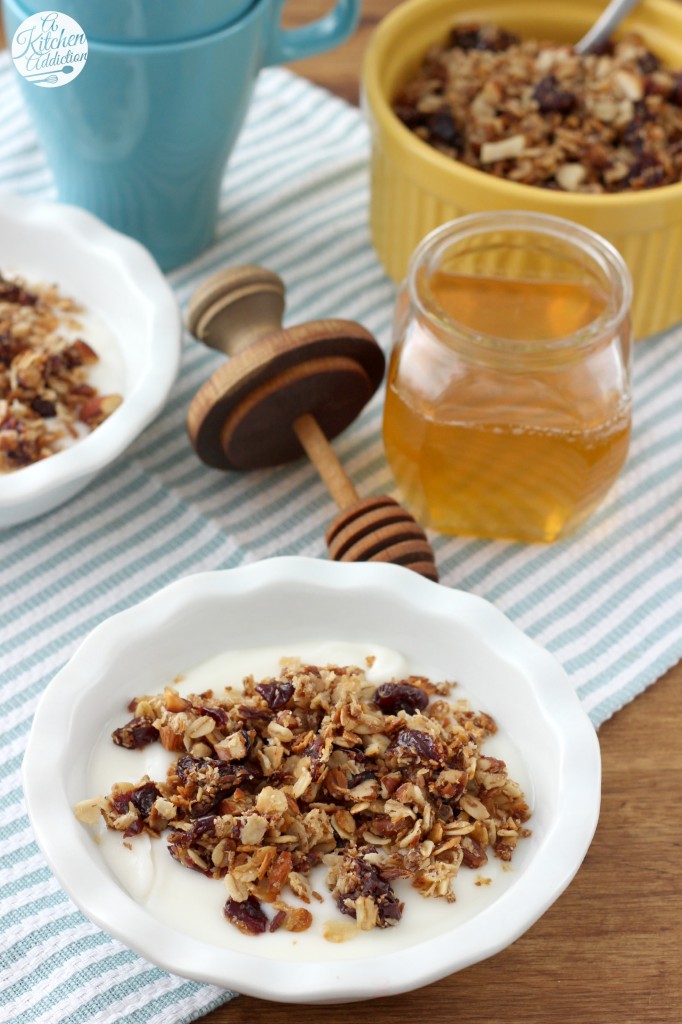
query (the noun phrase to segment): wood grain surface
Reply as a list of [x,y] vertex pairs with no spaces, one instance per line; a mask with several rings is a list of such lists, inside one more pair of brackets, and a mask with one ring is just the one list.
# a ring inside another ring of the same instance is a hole
[[[297,1007],[242,997],[202,1018],[202,1024],[343,1024],[350,1022],[456,1024],[678,1024],[682,1018],[682,834],[679,810],[682,793],[682,663],[603,726],[599,733],[603,760],[602,813],[595,840],[575,880],[549,911],[519,940],[499,955],[419,991],[397,997],[335,1007]],[[377,21],[396,4],[390,0],[364,0],[362,23],[354,38],[333,53],[301,62],[294,69],[350,101],[357,102],[359,67],[368,36]],[[301,23],[331,6],[323,0],[290,0],[287,22]]]

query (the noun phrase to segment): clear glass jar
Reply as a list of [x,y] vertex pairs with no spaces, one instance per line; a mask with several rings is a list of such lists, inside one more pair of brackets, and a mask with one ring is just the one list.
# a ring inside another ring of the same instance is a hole
[[618,475],[628,452],[631,421],[631,280],[626,266],[615,249],[598,235],[571,222],[541,214],[507,211],[466,216],[431,232],[415,251],[397,302],[384,417],[384,448],[404,501],[421,522],[443,533],[527,541],[553,541],[574,532],[600,503]]

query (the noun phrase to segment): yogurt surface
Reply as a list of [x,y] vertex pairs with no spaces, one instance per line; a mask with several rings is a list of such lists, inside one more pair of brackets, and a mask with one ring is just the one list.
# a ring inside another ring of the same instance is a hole
[[[466,922],[500,897],[522,870],[529,857],[528,840],[521,841],[509,865],[492,856],[481,869],[461,868],[454,882],[455,904],[436,898],[424,898],[402,879],[392,884],[404,905],[403,918],[396,926],[364,932],[356,928],[354,920],[341,914],[327,889],[324,865],[311,872],[310,881],[325,902],[312,901],[313,926],[305,932],[292,933],[282,930],[257,936],[246,936],[225,920],[222,909],[228,896],[222,881],[207,878],[178,864],[169,854],[164,837],[154,839],[145,834],[127,839],[102,824],[88,827],[111,873],[126,892],[156,918],[173,929],[220,948],[267,958],[331,961],[375,956],[414,945]],[[294,650],[264,648],[226,652],[195,667],[179,681],[160,679],[154,693],[171,684],[183,696],[212,689],[219,698],[224,687],[240,688],[244,676],[264,677],[277,675],[282,657],[299,657],[307,664],[358,665],[364,669],[368,681],[376,685],[413,674],[426,675],[436,683],[443,680],[427,666],[410,664],[398,651],[378,646],[330,642],[297,643]],[[94,746],[88,769],[88,790],[83,797],[108,793],[114,782],[136,783],[146,773],[153,780],[165,780],[167,768],[175,757],[156,742],[138,751],[115,746],[110,733],[125,722],[127,713],[123,704],[119,715],[108,723]],[[510,776],[521,785],[531,810],[534,795],[521,755],[497,721],[498,733],[483,743],[483,752],[506,761]],[[495,716],[495,708],[478,707],[475,696],[456,685],[450,700],[467,699],[472,707]],[[289,905],[304,905],[287,889],[283,895]]]

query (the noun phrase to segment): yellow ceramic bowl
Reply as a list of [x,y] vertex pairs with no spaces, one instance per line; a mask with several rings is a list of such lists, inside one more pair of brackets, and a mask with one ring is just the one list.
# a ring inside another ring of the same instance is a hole
[[[409,131],[392,112],[391,100],[401,86],[415,74],[429,46],[444,39],[454,22],[490,22],[527,37],[577,42],[605,5],[602,0],[410,0],[389,13],[376,30],[366,52],[363,74],[364,102],[372,133],[372,172],[371,227],[375,248],[388,274],[398,281],[404,276],[411,253],[428,231],[462,214],[499,209],[529,210],[569,218],[604,236],[621,252],[632,273],[635,290],[633,308],[635,337],[644,337],[682,320],[682,182],[642,192],[601,195],[559,193],[503,180],[447,158]],[[643,0],[623,24],[623,31],[639,31],[649,47],[669,66],[682,69],[682,4],[671,0]]]

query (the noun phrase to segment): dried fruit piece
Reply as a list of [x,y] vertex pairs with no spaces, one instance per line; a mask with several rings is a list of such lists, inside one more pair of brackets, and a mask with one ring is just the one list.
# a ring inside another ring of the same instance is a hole
[[267,703],[271,710],[277,711],[285,707],[292,697],[294,690],[293,686],[290,681],[283,680],[280,680],[268,683],[261,683],[255,687],[257,693],[259,693]]
[[224,907],[224,913],[227,920],[238,928],[243,934],[250,935],[262,934],[267,930],[268,920],[259,902],[254,896],[250,895],[246,900],[239,902],[233,899],[228,899]]
[[[353,917],[357,916],[357,900],[370,899],[376,909],[376,924],[380,927],[387,927],[400,921],[403,907],[390,884],[382,875],[378,868],[365,860],[360,856],[346,855],[343,860],[334,894],[336,898],[337,905],[342,913]],[[361,903],[366,915],[367,906]]]
[[538,105],[539,110],[543,113],[557,112],[565,114],[573,110],[576,102],[575,94],[566,89],[562,88],[557,78],[553,75],[547,75],[538,82],[533,91],[532,95]]
[[441,744],[430,735],[420,730],[408,729],[403,729],[398,735],[394,746],[400,755],[406,755],[437,765],[443,764],[443,750]]
[[130,796],[130,800],[143,818],[148,817],[156,800],[161,794],[155,783],[149,782],[142,786],[131,791]]
[[112,734],[112,738],[115,744],[130,749],[140,749],[159,739],[159,732],[148,719],[137,716],[123,726],[115,730]]
[[374,697],[375,702],[384,714],[396,714],[401,710],[405,711],[410,714],[423,710],[427,707],[429,699],[425,691],[420,688],[405,682],[385,683],[377,687]]

